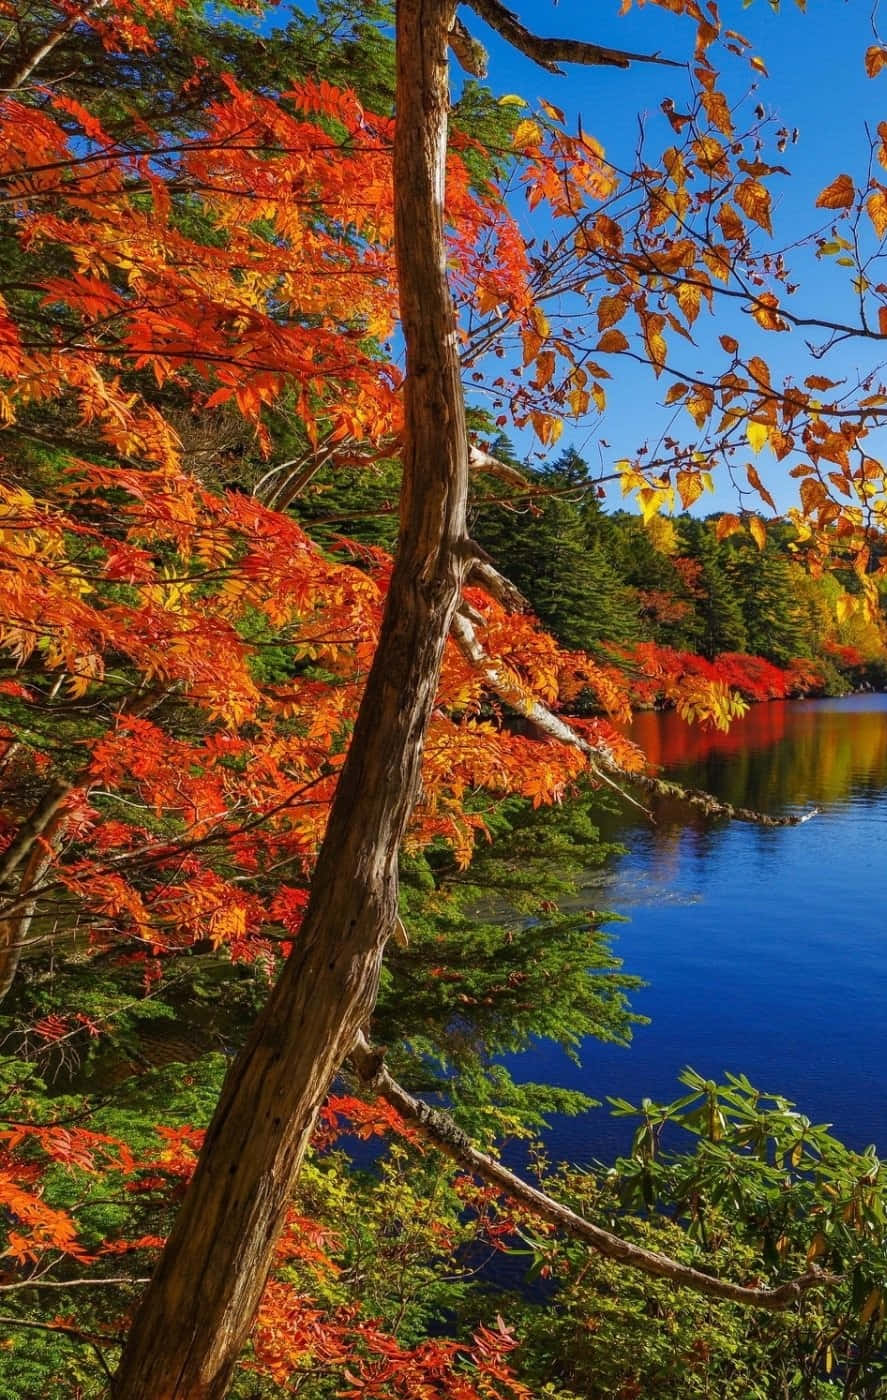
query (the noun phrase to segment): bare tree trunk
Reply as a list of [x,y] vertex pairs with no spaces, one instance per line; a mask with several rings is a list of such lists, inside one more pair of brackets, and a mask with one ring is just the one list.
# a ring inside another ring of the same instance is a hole
[[192,1184],[136,1317],[115,1383],[118,1400],[217,1400],[224,1395],[264,1287],[276,1238],[316,1115],[331,1079],[374,1005],[382,950],[396,918],[398,848],[418,790],[423,741],[437,686],[440,664],[469,559],[463,546],[468,467],[467,441],[453,307],[447,287],[443,222],[447,97],[447,40],[456,0],[399,0],[397,118],[394,167],[398,272],[407,361],[401,535],[380,638],[316,869],[309,907],[297,944],[246,1046],[227,1078]]

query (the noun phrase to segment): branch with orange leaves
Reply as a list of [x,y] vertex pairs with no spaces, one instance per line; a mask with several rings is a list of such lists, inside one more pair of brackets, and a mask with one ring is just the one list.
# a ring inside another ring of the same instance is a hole
[[[506,704],[517,709],[546,737],[580,750],[587,757],[594,778],[616,788],[627,801],[631,801],[622,784],[637,788],[654,797],[680,801],[711,817],[720,817],[768,827],[798,826],[811,819],[820,809],[814,808],[803,814],[771,815],[726,802],[709,793],[647,774],[626,772],[603,747],[592,745],[569,724],[537,699],[528,705],[524,699],[515,697],[512,682],[481,644],[477,630],[484,620],[475,610],[463,604],[454,617],[450,633],[465,657],[479,670],[494,693]],[[526,604],[516,588],[485,558],[476,558],[469,576],[471,582],[478,584],[509,611],[526,611]]]
[[601,1255],[625,1266],[710,1298],[773,1312],[784,1311],[797,1302],[811,1289],[833,1286],[839,1279],[814,1269],[773,1289],[740,1285],[683,1264],[663,1254],[639,1246],[593,1223],[503,1166],[500,1162],[476,1148],[450,1115],[413,1096],[394,1079],[384,1065],[384,1054],[371,1046],[361,1033],[350,1052],[349,1060],[362,1082],[380,1095],[430,1143],[465,1170],[489,1184],[553,1226],[584,1242]]

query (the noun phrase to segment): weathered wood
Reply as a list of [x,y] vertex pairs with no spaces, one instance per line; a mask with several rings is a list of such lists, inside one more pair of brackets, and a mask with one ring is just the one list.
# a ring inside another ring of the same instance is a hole
[[652,63],[675,67],[683,65],[656,54],[643,54],[612,48],[595,43],[566,38],[549,38],[536,35],[523,25],[516,14],[498,0],[466,0],[471,8],[492,28],[516,48],[548,71],[559,74],[563,71],[558,64],[566,62],[590,66],[614,66],[627,69],[632,63]]
[[774,1288],[737,1284],[683,1264],[661,1253],[637,1245],[595,1224],[508,1169],[499,1161],[478,1149],[448,1113],[434,1108],[411,1094],[388,1073],[382,1053],[370,1046],[361,1033],[349,1057],[361,1080],[384,1098],[434,1146],[468,1172],[480,1178],[562,1232],[582,1241],[596,1252],[634,1270],[704,1296],[766,1311],[783,1311],[794,1305],[808,1290],[834,1286],[840,1280],[815,1268]]
[[442,655],[470,559],[464,547],[468,454],[454,312],[447,285],[443,214],[448,96],[447,45],[456,0],[399,0],[397,120],[394,163],[397,261],[406,356],[404,457],[400,541],[377,649],[320,853],[306,917],[294,950],[245,1048],[228,1075],[195,1175],[132,1328],[115,1383],[117,1400],[221,1400],[260,1299],[296,1173],[329,1082],[352,1045],[375,1000],[382,950],[396,918],[398,848],[418,791],[424,734],[434,701]]

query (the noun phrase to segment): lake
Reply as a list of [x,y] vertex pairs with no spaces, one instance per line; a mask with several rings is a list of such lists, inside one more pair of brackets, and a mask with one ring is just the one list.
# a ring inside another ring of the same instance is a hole
[[[649,983],[633,1000],[634,1009],[650,1018],[627,1050],[586,1041],[578,1068],[558,1048],[546,1045],[510,1063],[515,1077],[563,1084],[602,1099],[608,1094],[668,1100],[681,1092],[676,1077],[685,1064],[714,1079],[741,1069],[759,1089],[785,1093],[814,1121],[832,1123],[837,1134],[855,1148],[873,1142],[887,1155],[887,929],[884,916],[884,860],[887,849],[887,695],[756,705],[724,735],[688,727],[673,713],[642,713],[631,733],[665,774],[734,802],[776,814],[821,805],[822,813],[800,827],[771,829],[707,821],[670,803],[655,810],[655,825],[636,812],[606,822],[605,834],[623,840],[630,853],[589,874],[583,904],[624,914],[631,922],[613,927],[625,967]],[[603,1107],[578,1120],[554,1119],[546,1141],[555,1160],[605,1159],[626,1148],[629,1131]]]

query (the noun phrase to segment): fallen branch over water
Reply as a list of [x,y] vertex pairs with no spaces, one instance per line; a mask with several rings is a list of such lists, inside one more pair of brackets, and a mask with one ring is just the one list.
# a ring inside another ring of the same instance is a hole
[[[811,819],[821,810],[815,807],[803,814],[772,815],[737,806],[717,798],[712,794],[651,775],[628,772],[617,764],[606,749],[591,744],[568,723],[537,699],[530,705],[514,694],[513,683],[501,666],[488,655],[479,638],[477,627],[483,619],[464,603],[453,619],[451,634],[463,654],[483,675],[487,683],[503,702],[515,708],[544,736],[578,749],[587,756],[593,774],[598,780],[615,787],[627,801],[634,802],[622,785],[638,789],[653,796],[680,801],[708,815],[769,827],[797,826]],[[524,611],[525,601],[514,586],[488,561],[479,559],[473,564],[471,578],[509,611]]]
[[380,1095],[420,1132],[423,1138],[463,1168],[530,1210],[533,1214],[584,1243],[602,1255],[625,1266],[702,1295],[744,1306],[774,1312],[787,1310],[813,1288],[831,1287],[840,1280],[815,1269],[772,1289],[735,1284],[680,1263],[667,1256],[639,1246],[596,1225],[520,1177],[475,1146],[450,1115],[413,1096],[392,1077],[383,1063],[383,1053],[372,1048],[361,1033],[348,1056],[361,1081]]

